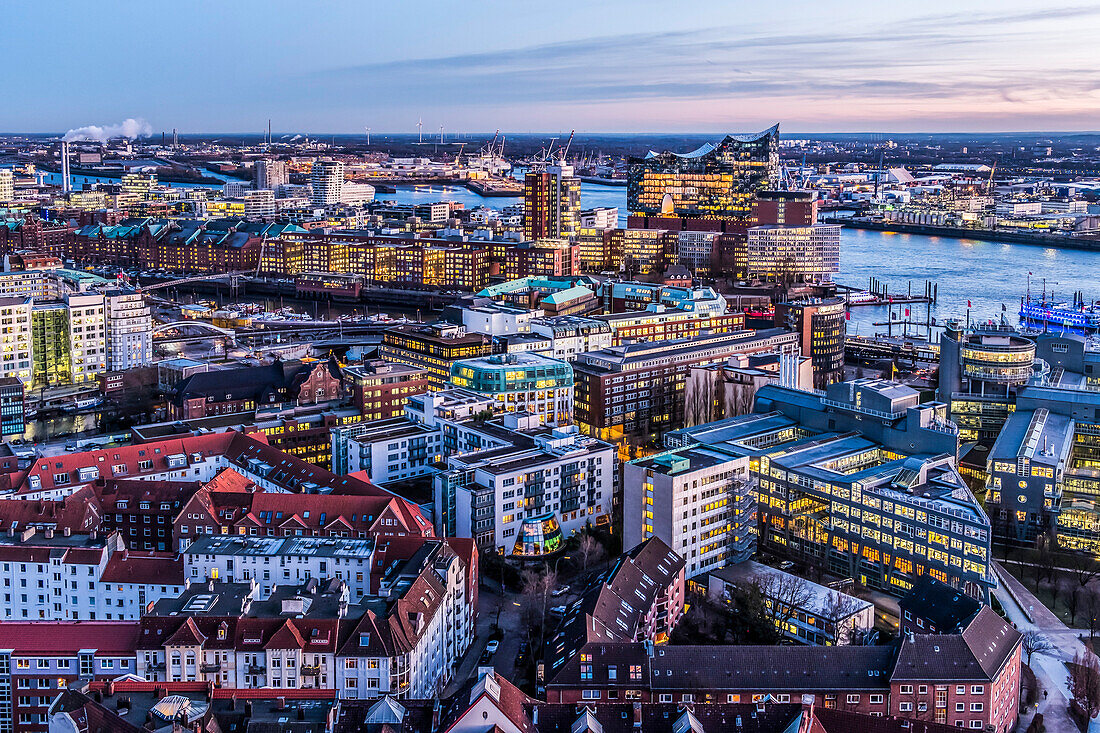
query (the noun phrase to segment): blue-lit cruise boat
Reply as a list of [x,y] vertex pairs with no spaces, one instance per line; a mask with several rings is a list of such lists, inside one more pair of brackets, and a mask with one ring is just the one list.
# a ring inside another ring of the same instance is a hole
[[1057,301],[1053,300],[1053,292],[1049,297],[1045,292],[1040,296],[1028,296],[1021,299],[1020,318],[1021,326],[1026,330],[1039,330],[1049,332],[1063,332],[1087,335],[1100,334],[1100,303],[1086,302],[1082,293],[1074,293],[1073,302]]

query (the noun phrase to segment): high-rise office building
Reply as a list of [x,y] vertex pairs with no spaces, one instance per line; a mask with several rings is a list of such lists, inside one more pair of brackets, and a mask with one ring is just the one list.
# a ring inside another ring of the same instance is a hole
[[14,199],[14,178],[11,169],[0,169],[0,201],[10,201]]
[[844,378],[844,341],[846,330],[846,316],[844,299],[838,297],[828,298],[815,298],[777,303],[775,311],[775,324],[796,332],[801,353],[812,358],[814,386],[821,389]]
[[755,196],[760,191],[779,186],[778,124],[758,134],[728,135],[718,144],[708,143],[689,153],[651,152],[642,158],[632,157],[629,162],[627,204],[630,213],[640,215],[714,218],[719,219],[745,217],[750,213]]
[[753,227],[748,230],[745,265],[747,277],[785,284],[799,282],[814,282],[829,281],[833,273],[839,272],[841,233],[841,225],[827,224],[816,224],[807,226],[792,226],[770,225]]
[[316,206],[334,206],[341,203],[344,175],[344,164],[340,161],[322,159],[314,162],[310,177],[311,193],[311,203]]
[[289,178],[285,161],[270,159],[260,159],[255,162],[254,171],[254,189],[259,190],[275,190],[278,186],[288,184]]
[[0,356],[0,378],[15,377],[25,383],[30,381],[32,375],[31,370],[32,339],[31,332],[31,315],[33,300],[27,297],[0,297],[0,316],[4,324],[0,331],[0,348],[3,352]]
[[23,383],[16,377],[1,377],[0,382],[0,435],[5,437],[12,436],[21,436],[26,429],[25,418],[25,392]]
[[524,236],[529,240],[548,238],[570,238],[576,236],[579,227],[580,211],[580,180],[575,176],[573,167],[563,163],[547,166],[544,170],[530,171],[525,175],[525,191]]
[[274,217],[278,211],[275,199],[274,191],[265,189],[250,191],[245,192],[243,196],[245,203],[245,216],[250,219],[261,219]]
[[118,371],[147,366],[152,362],[152,325],[151,312],[144,295],[130,288],[120,288],[106,291],[104,297],[106,316],[106,328],[107,370]]

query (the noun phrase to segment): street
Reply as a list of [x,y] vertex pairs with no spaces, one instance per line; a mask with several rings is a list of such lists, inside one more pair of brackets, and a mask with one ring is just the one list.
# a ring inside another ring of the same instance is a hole
[[[521,631],[520,608],[516,605],[517,601],[510,595],[501,598],[496,582],[486,579],[479,591],[479,611],[476,636],[456,673],[443,692],[445,696],[454,695],[467,680],[474,676],[480,666],[492,666],[496,672],[508,679],[514,680],[515,665],[520,643],[527,638]],[[497,623],[498,613],[502,636],[498,650],[486,665],[480,665],[480,658],[489,640],[493,625]]]

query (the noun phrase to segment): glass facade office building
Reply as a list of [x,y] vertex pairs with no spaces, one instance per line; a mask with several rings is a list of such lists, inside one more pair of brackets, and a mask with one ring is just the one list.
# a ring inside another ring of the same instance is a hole
[[722,218],[745,217],[749,215],[752,202],[759,191],[779,186],[778,124],[758,134],[728,135],[718,144],[708,143],[689,153],[651,152],[641,158],[631,158],[629,164],[627,198],[628,209],[634,214]]

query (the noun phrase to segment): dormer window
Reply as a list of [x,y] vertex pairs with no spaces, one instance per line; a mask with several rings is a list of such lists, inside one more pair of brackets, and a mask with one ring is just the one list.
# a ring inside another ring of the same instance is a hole
[[359,638],[359,646],[363,648],[368,647],[370,643],[370,633],[360,633]]

